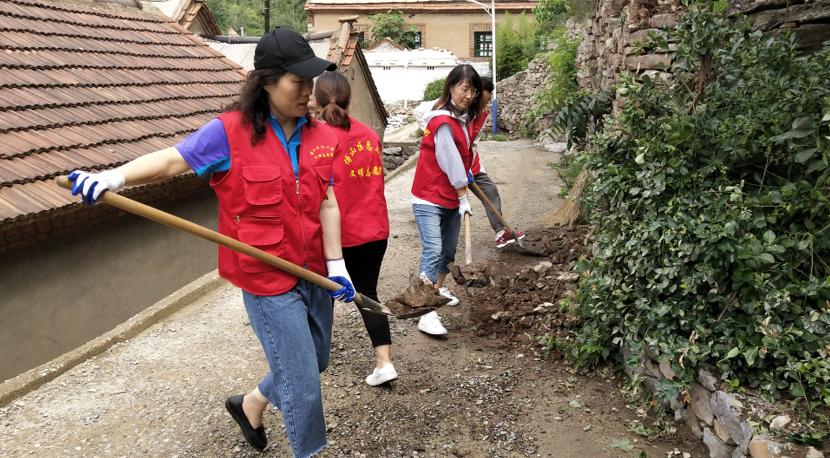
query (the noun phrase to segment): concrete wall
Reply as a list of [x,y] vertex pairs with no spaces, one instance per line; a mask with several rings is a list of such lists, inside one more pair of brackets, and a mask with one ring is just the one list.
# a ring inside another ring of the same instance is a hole
[[[481,13],[471,13],[467,12],[459,13],[444,12],[429,14],[406,15],[408,23],[419,26],[422,32],[422,46],[429,48],[435,47],[449,50],[462,60],[473,60],[472,53],[473,31],[490,31],[490,18],[482,9]],[[313,31],[321,31],[339,30],[338,18],[354,14],[354,11],[342,11],[314,12],[314,24]],[[361,14],[356,22],[357,30],[366,29],[365,35],[368,40],[371,35],[369,31],[371,24],[366,14]],[[501,22],[504,17],[504,13],[498,13],[496,22]],[[480,58],[479,60],[486,61],[491,58]],[[513,15],[518,17],[518,12]]]
[[394,66],[390,67],[376,66],[370,67],[381,97],[384,102],[389,102],[422,100],[426,86],[433,81],[445,78],[455,65],[448,66],[434,66],[431,70],[426,67],[406,67]]
[[[0,264],[0,380],[5,380],[45,362],[102,334],[200,276],[216,268],[216,246],[186,233],[128,214],[112,221],[79,230],[56,239],[3,254]],[[216,229],[216,200],[211,189],[205,189],[191,199],[160,208],[189,220]]]
[[345,73],[345,75],[349,80],[352,92],[351,97],[352,102],[349,109],[350,115],[372,128],[379,136],[383,140],[385,130],[384,125],[372,99],[367,76],[361,70],[354,60]]

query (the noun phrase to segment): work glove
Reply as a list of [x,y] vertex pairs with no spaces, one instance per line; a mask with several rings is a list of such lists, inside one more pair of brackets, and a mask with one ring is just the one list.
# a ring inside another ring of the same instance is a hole
[[76,195],[81,194],[83,202],[90,205],[95,203],[103,192],[107,190],[116,192],[124,186],[125,182],[125,177],[119,173],[112,170],[105,171],[100,173],[91,173],[75,170],[67,178],[74,183],[71,190],[72,195]]
[[328,273],[328,278],[333,281],[341,285],[341,289],[334,291],[329,291],[330,296],[335,299],[345,302],[350,302],[354,301],[355,294],[355,290],[343,259],[339,259],[335,260],[327,260],[326,262]]
[[471,215],[472,215],[472,212],[467,195],[463,195],[465,196],[459,197],[459,206],[458,211],[462,218],[464,217],[465,213]]
[[468,170],[467,173],[467,184],[469,185],[473,183],[474,181],[474,176],[470,170]]

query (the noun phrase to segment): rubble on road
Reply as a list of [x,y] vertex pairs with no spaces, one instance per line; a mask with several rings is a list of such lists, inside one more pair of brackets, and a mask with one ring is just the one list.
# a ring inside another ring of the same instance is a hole
[[578,321],[568,300],[573,296],[580,276],[572,271],[573,261],[584,252],[588,237],[588,228],[582,225],[571,228],[553,228],[530,231],[525,243],[529,243],[546,254],[546,258],[518,271],[498,271],[497,267],[483,263],[474,263],[464,267],[453,266],[451,272],[456,283],[463,286],[470,299],[471,320],[475,322],[475,334],[492,338],[503,338],[527,347],[538,346],[549,347],[551,339],[566,338]]

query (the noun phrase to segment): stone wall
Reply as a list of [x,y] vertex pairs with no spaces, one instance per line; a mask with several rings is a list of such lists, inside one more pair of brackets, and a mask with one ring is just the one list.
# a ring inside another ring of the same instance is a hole
[[[686,426],[695,436],[707,445],[710,458],[781,458],[785,457],[823,458],[824,454],[813,447],[788,443],[787,436],[798,429],[798,423],[785,403],[769,403],[753,396],[727,392],[722,389],[722,382],[716,371],[711,369],[701,369],[688,391],[680,394],[670,400],[665,407],[674,412],[675,421]],[[631,345],[625,345],[623,350],[625,362],[640,360],[642,364],[625,366],[628,376],[639,377],[652,392],[658,392],[655,388],[664,380],[676,377],[671,359],[658,359],[655,354],[647,349],[635,358]],[[769,422],[767,432],[757,433],[752,425],[763,425]]]
[[[597,91],[610,89],[622,71],[628,71],[668,80],[671,75],[664,71],[670,66],[672,45],[667,49],[645,54],[638,54],[638,45],[646,42],[650,33],[675,27],[684,10],[681,0],[600,0],[593,15],[586,23],[586,32],[577,54],[578,83],[581,87]],[[830,0],[731,0],[728,13],[733,16],[746,13],[756,28],[767,33],[776,34],[786,30],[795,34],[802,48],[809,50],[819,48],[823,42],[830,40]]]
[[830,39],[830,1],[824,0],[730,0],[729,14],[746,14],[752,19],[754,27],[760,30],[774,34],[784,30],[794,33],[802,47],[807,50],[818,49],[822,44]]
[[579,86],[596,92],[610,89],[622,71],[646,73],[664,78],[668,75],[663,72],[671,63],[670,50],[660,53],[636,55],[636,46],[646,41],[650,32],[674,27],[682,8],[679,0],[603,0],[598,3],[594,16],[587,21],[585,35],[577,53],[577,77]]
[[408,159],[417,152],[419,147],[418,144],[400,144],[390,143],[384,145],[383,154],[383,164],[385,172],[388,173],[402,165]]
[[[549,81],[548,54],[540,54],[528,64],[528,68],[498,82],[498,129],[513,133],[517,132],[525,125],[525,116],[534,106],[537,95],[546,87]],[[583,36],[583,29],[582,24],[569,20],[565,27],[569,36],[578,39]],[[543,123],[550,121],[542,119],[538,121],[537,125],[532,126],[534,131],[541,132],[545,130],[550,126]],[[552,49],[556,44],[552,42],[547,49]]]
[[549,74],[546,55],[540,55],[530,62],[527,69],[498,82],[497,90],[498,102],[498,127],[511,133],[517,132],[524,125],[526,113],[532,108],[535,97],[547,84]]
[[[788,434],[799,428],[785,404],[768,404],[753,396],[745,396],[723,391],[718,375],[710,370],[701,370],[688,391],[674,398],[664,407],[674,412],[675,420],[684,424],[708,446],[710,458],[756,458],[797,457],[820,458],[826,456],[815,448],[786,443]],[[646,42],[650,33],[675,27],[684,10],[679,0],[599,0],[594,13],[586,22],[586,32],[577,54],[577,76],[580,87],[594,91],[609,90],[623,71],[671,81],[670,72],[672,44],[666,49],[640,55],[638,44]],[[733,15],[746,14],[757,29],[774,35],[788,29],[794,32],[804,50],[815,49],[830,38],[830,0],[731,0],[728,14]],[[660,360],[647,351],[637,359],[643,362],[637,367],[625,367],[630,376],[639,378],[654,392],[661,381],[675,377],[671,360]],[[632,352],[624,348],[623,355],[626,361],[631,360]],[[753,425],[768,426],[767,432],[759,433]]]

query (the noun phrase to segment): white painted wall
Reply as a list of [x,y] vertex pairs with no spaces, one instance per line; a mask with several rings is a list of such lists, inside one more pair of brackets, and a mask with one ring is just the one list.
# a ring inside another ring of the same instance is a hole
[[444,78],[458,63],[457,57],[450,51],[443,49],[427,48],[411,49],[400,49],[390,42],[386,41],[372,49],[363,51],[381,97],[384,102],[398,102],[406,100],[421,100],[427,84],[435,80]]
[[379,93],[383,102],[393,102],[417,100],[422,100],[426,85],[435,80],[445,78],[455,65],[447,65],[443,66],[436,66],[431,69],[420,66],[411,67],[397,66],[369,66]]

